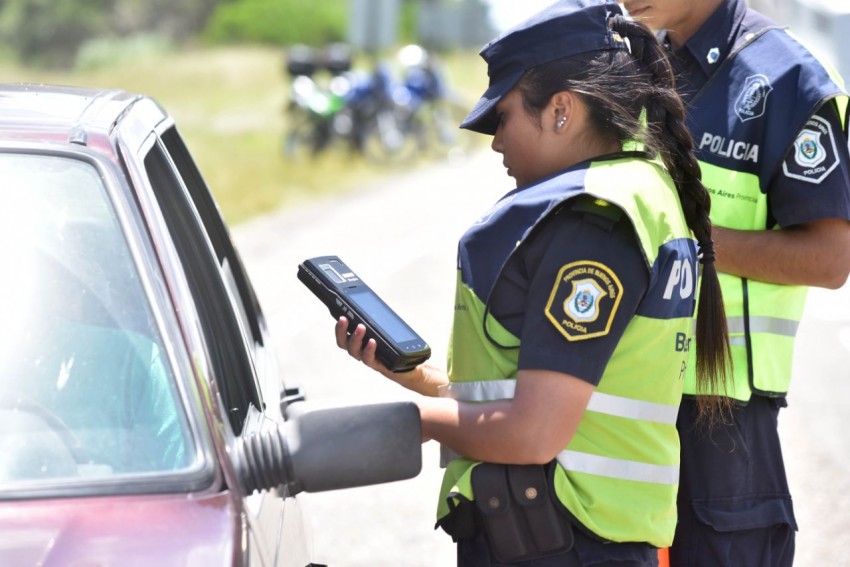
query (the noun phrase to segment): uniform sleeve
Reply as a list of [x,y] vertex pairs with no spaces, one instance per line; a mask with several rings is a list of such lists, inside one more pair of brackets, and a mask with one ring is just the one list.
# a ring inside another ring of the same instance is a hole
[[619,210],[609,204],[603,215],[583,210],[579,204],[561,211],[549,220],[518,250],[503,272],[503,276],[491,295],[491,312],[506,328],[520,338],[518,369],[540,369],[564,372],[596,385],[600,380],[608,361],[648,287],[649,273],[631,224]]
[[825,218],[837,218],[850,219],[850,160],[847,137],[842,128],[834,101],[830,101],[811,116],[791,146],[780,169],[774,177],[767,190],[770,219],[766,228],[774,226],[787,227]]

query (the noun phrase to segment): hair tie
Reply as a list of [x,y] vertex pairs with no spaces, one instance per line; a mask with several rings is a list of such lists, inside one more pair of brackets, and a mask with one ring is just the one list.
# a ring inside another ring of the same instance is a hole
[[609,27],[614,31],[619,32],[625,25],[628,20],[623,14],[615,14],[609,18]]
[[713,263],[715,260],[715,255],[714,244],[713,240],[710,240],[706,243],[699,243],[700,253],[700,263],[703,264]]
[[630,37],[627,34],[631,28],[633,20],[621,14],[617,14],[609,18],[609,27],[615,33],[624,44],[628,53],[639,60],[643,57],[644,42],[642,38],[638,36]]
[[623,15],[618,14],[608,18],[608,27],[613,33],[613,39],[618,42],[623,43],[630,54],[631,54],[631,47],[629,39],[620,31],[625,28],[624,24],[626,20]]

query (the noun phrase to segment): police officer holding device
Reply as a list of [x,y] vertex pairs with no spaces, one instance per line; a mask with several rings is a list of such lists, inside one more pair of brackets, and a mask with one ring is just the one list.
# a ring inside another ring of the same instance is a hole
[[[341,316],[335,329],[338,346],[390,379],[425,396],[419,402],[424,437],[443,444],[446,469],[438,510],[438,524],[457,541],[460,566],[655,566],[658,548],[671,544],[676,521],[675,498],[679,474],[679,443],[675,425],[688,349],[696,349],[699,384],[722,383],[729,353],[722,304],[714,267],[708,195],[701,183],[681,103],[673,88],[673,76],[660,45],[648,27],[624,17],[616,1],[561,0],[486,45],[480,53],[488,65],[489,87],[461,126],[490,136],[516,186],[465,233],[459,243],[455,312],[447,373],[426,363],[405,372],[392,372],[376,359],[377,342],[364,339],[368,329]],[[702,415],[711,420],[724,410],[717,400],[702,399]],[[699,300],[695,338],[692,315]]]
[[690,398],[699,390],[688,372],[678,427],[682,437],[682,473],[679,495],[679,524],[670,556],[672,566],[781,566],[793,563],[796,524],[777,431],[778,410],[786,405],[796,330],[802,314],[808,285],[839,288],[850,272],[850,160],[847,148],[847,96],[840,79],[784,28],[748,8],[744,0],[624,0],[629,13],[661,31],[677,75],[679,92],[687,105],[689,126],[696,143],[704,181],[713,198],[711,212],[734,363],[734,378],[728,389],[716,392],[735,401],[731,420],[709,431],[696,425],[696,406]]

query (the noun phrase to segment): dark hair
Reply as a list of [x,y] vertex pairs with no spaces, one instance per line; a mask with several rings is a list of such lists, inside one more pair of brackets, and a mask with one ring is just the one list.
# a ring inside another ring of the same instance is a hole
[[660,158],[675,183],[687,223],[699,243],[702,274],[696,321],[697,399],[700,417],[711,423],[723,418],[731,406],[731,400],[725,396],[727,375],[731,368],[731,355],[721,291],[715,266],[710,213],[710,196],[701,181],[701,173],[694,151],[693,139],[686,126],[684,106],[675,90],[674,75],[663,48],[647,26],[619,15],[610,19],[609,26],[629,46],[628,50],[609,51],[590,57],[584,55],[558,60],[530,69],[518,83],[526,111],[538,117],[556,92],[571,91],[580,96],[588,108],[591,125],[600,136],[622,144],[633,141],[649,154]]

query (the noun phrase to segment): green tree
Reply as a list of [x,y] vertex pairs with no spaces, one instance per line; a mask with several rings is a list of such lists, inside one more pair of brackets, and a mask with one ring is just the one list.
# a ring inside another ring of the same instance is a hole
[[240,42],[244,41],[280,45],[290,45],[295,43],[320,44],[345,40],[347,33],[348,9],[348,0],[326,0],[305,2],[304,0],[229,0],[219,2],[204,33],[205,37],[214,42]]
[[88,38],[105,32],[110,4],[110,0],[1,0],[0,5],[0,38],[23,62],[63,66],[70,66],[73,62],[76,51]]
[[121,40],[141,35],[155,36],[177,41],[195,36],[205,25],[218,0],[0,0],[0,40],[24,63],[70,68],[75,62],[77,53],[84,44],[92,40],[113,39]]
[[173,40],[179,40],[194,36],[205,27],[210,16],[219,2],[214,0],[111,0],[112,7],[109,18],[111,32],[116,35],[137,34],[157,34]]

